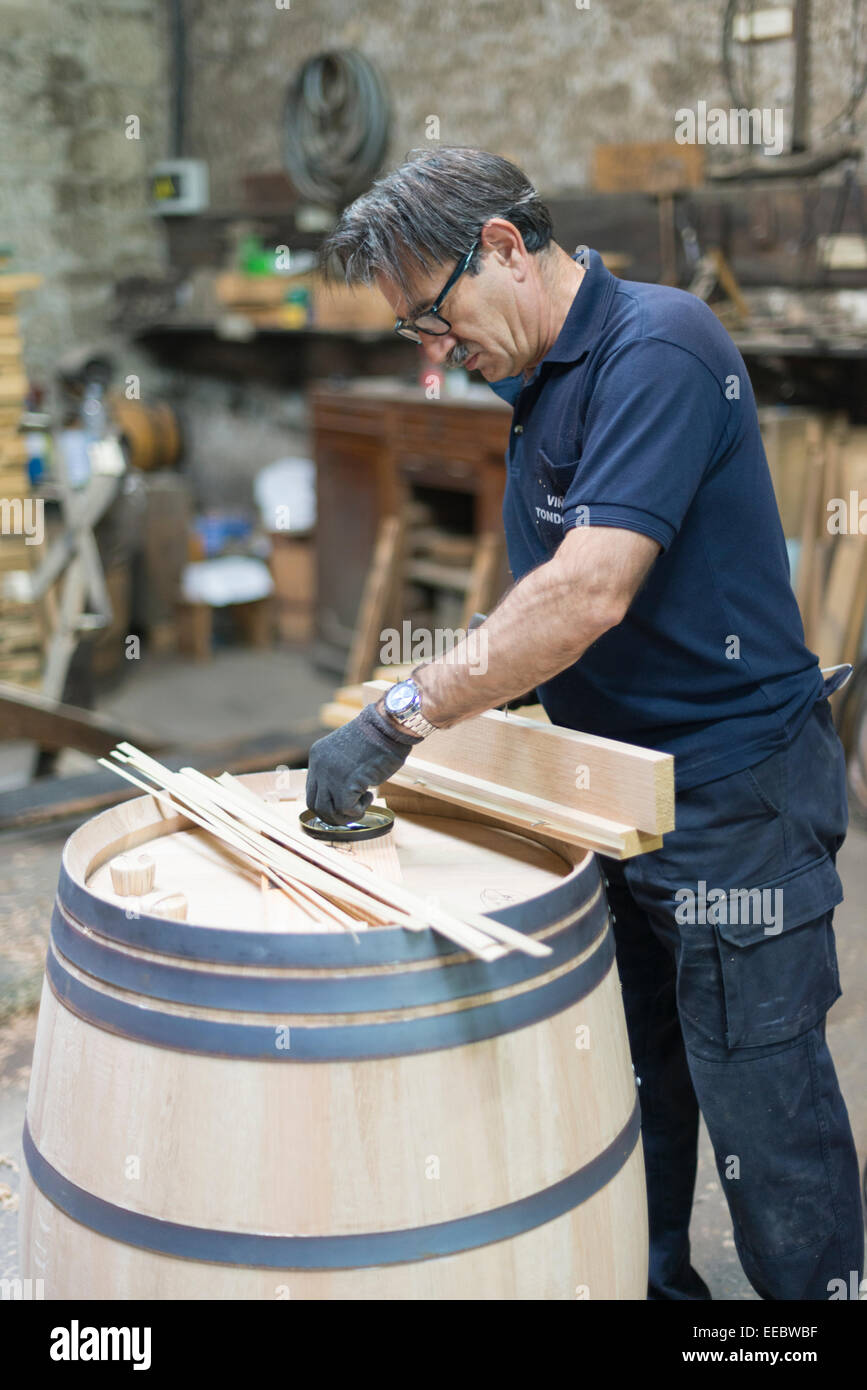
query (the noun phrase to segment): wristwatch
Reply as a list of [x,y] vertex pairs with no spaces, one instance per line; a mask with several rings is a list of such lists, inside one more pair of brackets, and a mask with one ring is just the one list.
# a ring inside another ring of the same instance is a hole
[[416,682],[410,677],[391,686],[384,696],[384,707],[389,716],[406,731],[421,737],[427,737],[438,728],[425,718],[421,711],[422,692]]

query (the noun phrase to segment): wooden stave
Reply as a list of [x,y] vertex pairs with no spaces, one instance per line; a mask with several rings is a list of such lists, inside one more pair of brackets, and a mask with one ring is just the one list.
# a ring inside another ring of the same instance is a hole
[[[262,963],[308,967],[321,959],[329,968],[340,969],[407,961],[438,960],[460,949],[430,931],[409,933],[400,928],[378,928],[355,939],[340,934],[324,941],[320,933],[292,933],[280,938],[269,932],[232,932],[202,924],[169,922],[137,911],[132,918],[125,907],[96,897],[86,889],[85,878],[117,853],[151,842],[159,833],[168,834],[188,824],[182,815],[167,815],[152,796],[131,799],[94,817],[70,836],[62,855],[58,899],[71,916],[114,941],[138,944],[167,955],[244,964]],[[564,856],[573,849],[565,845],[560,856],[572,869],[556,886],[541,896],[485,913],[503,924],[531,930],[548,925],[549,914],[563,915],[574,903],[575,881],[581,874],[594,873],[595,861],[590,851],[579,851],[571,861]],[[125,834],[94,851],[94,840],[116,823],[125,826]],[[254,790],[265,790],[273,781],[272,774],[257,774],[240,779]]]
[[[638,1248],[618,1251],[613,1268],[606,1277],[603,1293],[600,1289],[595,1264],[606,1252],[593,1252],[588,1264],[588,1222],[591,1231],[597,1218],[592,1215],[600,1206],[601,1194],[597,1193],[549,1223],[550,1228],[566,1223],[573,1233],[575,1248],[572,1272],[566,1277],[566,1282],[585,1283],[589,1280],[595,1296],[644,1298],[646,1288],[646,1246],[645,1213],[643,1193],[636,1190],[635,1165],[641,1166],[641,1146],[637,1142],[625,1162],[601,1193],[619,1194],[616,1201],[626,1203],[635,1226],[634,1241]],[[122,1133],[114,1134],[96,1124],[92,1143],[83,1142],[77,1165],[70,1157],[71,1145],[65,1141],[62,1130],[51,1133],[51,1125],[37,1103],[29,1109],[30,1124],[39,1136],[39,1147],[57,1162],[60,1151],[72,1177],[87,1180],[87,1174],[92,1174],[94,1146],[99,1143],[105,1168],[101,1175],[100,1193],[105,1199],[117,1203],[120,1197],[136,1210],[147,1204],[147,1192],[133,1204],[118,1175],[125,1151],[142,1152],[142,1168],[145,1173],[156,1170],[164,1155],[161,1144],[146,1132],[145,1140],[150,1136],[152,1152],[147,1152],[140,1133],[133,1133],[131,1127],[120,1126]],[[224,1215],[218,1223],[214,1219],[214,1202],[208,1207],[208,1192],[195,1192],[196,1182],[208,1168],[208,1156],[215,1148],[215,1135],[206,1133],[188,1138],[172,1156],[174,1196],[167,1199],[161,1187],[158,1195],[168,1204],[162,1213],[163,1218],[209,1230],[218,1225],[225,1230],[229,1224]],[[491,1174],[482,1167],[482,1176],[463,1173],[448,1194],[453,1202],[456,1191],[462,1200],[461,1209],[426,1213],[427,1217],[438,1216],[447,1219],[457,1219],[466,1212],[488,1212],[495,1203],[502,1204],[501,1198],[516,1200],[537,1191],[542,1183],[537,1175],[541,1166],[534,1157],[522,1155],[523,1169],[513,1160],[497,1175],[500,1182],[508,1185],[509,1190],[496,1190]],[[22,1251],[24,1267],[30,1277],[47,1277],[48,1297],[82,1296],[81,1286],[67,1295],[63,1293],[65,1274],[50,1262],[39,1265],[35,1241],[44,1239],[28,1222],[28,1218],[22,1214]],[[170,1261],[167,1255],[138,1249],[133,1264],[136,1271],[135,1282],[126,1287],[135,1289],[135,1297],[161,1296],[153,1292],[152,1281],[160,1278],[159,1272]],[[417,1143],[407,1146],[423,1156],[431,1133],[436,1134],[444,1165],[460,1148],[460,1117],[454,1117],[449,1134],[442,1132],[440,1123],[433,1119]],[[298,1206],[295,1211],[283,1210],[271,1224],[278,1232],[299,1230],[298,1210],[308,1204],[302,1185],[304,1172],[295,1173],[287,1163],[285,1203],[291,1203],[290,1192],[299,1191]],[[378,1206],[376,1231],[411,1228],[413,1199],[417,1194],[408,1181],[408,1207],[397,1211],[394,1202],[390,1211],[382,1201]],[[269,1296],[266,1276],[239,1265],[231,1297],[256,1297]],[[325,1290],[332,1287],[336,1272],[332,1269],[303,1270],[303,1282],[297,1289],[297,1296],[314,1297],[339,1296],[326,1294]],[[605,1104],[595,1107],[588,1105],[582,1119],[586,1120],[588,1135],[584,1135],[584,1151],[570,1161],[579,1167],[596,1156],[596,1141],[588,1136],[598,1132],[601,1120],[594,1109],[606,1110]],[[140,1070],[126,1066],[131,1045],[104,1033],[103,1037],[109,1048],[116,1047],[125,1055],[111,1069],[115,1074],[124,1073],[133,1089],[141,1089]],[[261,1231],[265,1226],[262,1207],[254,1209],[247,1193],[247,1199],[237,1204],[238,1217],[233,1226]],[[409,1288],[425,1287],[426,1278],[421,1269],[428,1261],[409,1261],[401,1266]],[[482,1247],[475,1247],[459,1255],[442,1257],[433,1262],[453,1268],[455,1260],[483,1264]],[[356,1233],[360,1222],[348,1220],[365,1207],[364,1194],[345,1201],[343,1227],[355,1226]],[[236,1141],[225,1159],[227,1172],[237,1174],[242,1170],[244,1162],[243,1144]],[[104,1247],[121,1267],[129,1263],[133,1256],[116,1241],[103,1237]],[[572,1013],[567,1025],[571,1030],[575,1017],[587,1023],[596,1034],[598,1017],[579,1008]],[[619,1285],[619,1263],[622,1258],[635,1272],[635,1277],[625,1290]],[[299,1068],[294,1072],[281,1068],[267,1068],[270,1077],[281,1078],[301,1074],[307,1076],[315,1069]],[[181,1096],[192,1097],[197,1090],[194,1077],[188,1081],[178,1080],[178,1086]],[[377,1279],[377,1269],[354,1270],[366,1288]],[[52,1208],[55,1231],[68,1223],[78,1224],[56,1208]],[[179,1191],[196,1200],[197,1210],[181,1210],[177,1195]],[[554,1137],[559,1139],[564,1126],[548,1118],[548,1143]],[[54,1006],[66,1017],[63,1026],[67,1031],[81,1026],[78,1020],[58,1007]],[[512,1141],[504,1147],[511,1157],[516,1154],[518,1122],[512,1126]],[[616,976],[612,971],[605,981],[611,995],[615,997],[620,988]],[[596,998],[597,1014],[609,1012],[613,999]],[[201,1281],[204,1288],[215,1288],[207,1275],[200,1268],[194,1279],[194,1285]],[[70,1079],[60,1071],[53,1079],[56,1089],[62,1091]],[[546,1181],[559,1175],[552,1155],[549,1159],[549,1171],[543,1175]],[[521,1296],[531,1297],[540,1296],[540,1284],[525,1288]],[[109,1170],[116,1176],[115,1190],[108,1190],[104,1180]],[[196,1064],[208,1059],[185,1058],[186,1071],[194,1072]],[[456,1296],[448,1291],[448,1276],[444,1271],[441,1297]],[[23,1176],[25,1188],[33,1188],[33,1179],[25,1165]],[[533,1030],[523,1030],[518,1036],[526,1046]],[[618,1077],[621,1104],[625,1099],[624,1077]],[[205,1263],[178,1257],[185,1268]],[[436,1097],[423,1085],[429,1104],[436,1108]],[[42,1091],[42,1109],[53,1104],[47,1092]],[[528,1231],[510,1239],[529,1244],[526,1238],[532,1232]],[[421,1184],[422,1194],[434,1190],[439,1184]],[[377,1148],[377,1134],[372,1132],[367,1141],[373,1148]],[[250,1069],[250,1064],[230,1062],[227,1067]],[[355,1073],[362,1067],[382,1067],[382,1063],[356,1064]],[[340,1279],[338,1286],[349,1290],[352,1279]],[[181,1289],[170,1295],[174,1297],[193,1297]],[[291,1276],[294,1291],[300,1272],[294,1270]],[[358,1156],[348,1152],[344,1160],[352,1164]],[[97,1074],[103,1075],[106,1069],[91,1062]],[[384,1119],[381,1129],[388,1136],[390,1124]],[[406,1172],[408,1165],[406,1161],[397,1165],[399,1172]],[[538,1117],[528,1113],[527,1118],[531,1128]],[[333,1160],[329,1163],[326,1155],[324,1165],[333,1169],[338,1166]],[[77,1050],[64,1047],[62,1051],[66,1057]],[[215,1205],[222,1213],[225,1196]],[[354,1083],[347,1083],[342,1090],[343,1097]],[[44,1060],[35,1062],[35,1071],[46,1064]],[[399,1090],[405,1088],[405,1082],[398,1080],[395,1084]],[[295,1163],[296,1169],[304,1169],[303,1160]],[[107,1296],[92,1291],[85,1296]],[[559,1296],[572,1297],[572,1292],[561,1292]],[[272,1210],[275,1202],[269,1196],[268,1205]],[[559,1158],[563,1157],[564,1145],[561,1141]],[[221,1274],[218,1282],[222,1288],[225,1282]],[[150,1068],[151,1058],[144,1058],[145,1064]],[[468,1109],[475,1110],[476,1097]],[[346,1293],[347,1297],[369,1295]],[[518,1066],[513,1059],[511,1065],[514,1071]],[[374,1223],[361,1224],[363,1230]],[[321,1227],[312,1234],[322,1235]],[[358,1149],[363,1157],[364,1144]],[[507,1071],[509,1063],[500,1063]],[[54,1234],[49,1238],[53,1248]],[[199,1296],[215,1296],[213,1292]],[[489,1145],[492,1154],[496,1147]]]
[[[644,1301],[647,1282],[647,1230],[643,1163],[640,1144],[616,1178],[585,1204],[555,1221],[509,1241],[479,1247],[465,1255],[372,1269],[320,1272],[264,1270],[180,1261],[119,1244],[71,1220],[40,1193],[29,1178],[22,1185],[21,1232],[39,1232],[26,1264],[45,1278],[45,1295],[48,1300],[103,1301],[125,1300],[133,1289],[135,1299],[181,1301],[302,1300],[325,1301],[445,1301],[562,1300],[571,1299]],[[599,1247],[604,1242],[619,1253],[602,1268],[584,1269],[575,1253],[585,1246]],[[55,1267],[40,1263],[36,1241],[55,1250]]]
[[611,958],[612,942],[606,939],[609,915],[600,883],[589,902],[574,915],[531,935],[550,946],[549,957],[532,957],[514,952],[489,965],[458,951],[431,966],[404,969],[397,965],[377,969],[334,972],[291,970],[227,969],[122,949],[102,938],[97,931],[70,918],[59,903],[54,908],[50,939],[54,957],[65,966],[72,965],[96,983],[137,999],[188,1006],[191,1017],[202,1011],[291,1016],[303,1024],[312,1015],[336,1021],[357,1015],[372,1016],[385,1011],[391,1019],[421,1018],[431,1006],[471,1008],[473,999],[482,1004],[523,986],[542,987],[570,967],[576,972],[576,985],[595,955]]
[[[334,1271],[319,1270],[305,1274],[305,1282],[304,1287],[309,1289],[309,1292],[302,1296],[321,1297],[338,1297],[377,1296],[375,1295],[361,1294],[348,1292],[344,1294],[337,1293],[331,1294],[326,1294],[321,1291],[328,1287],[334,1287]],[[569,877],[565,882],[571,886],[570,891],[574,894],[576,889],[582,878],[587,878],[591,883],[595,874],[598,878],[598,870],[595,860],[590,856],[585,856],[578,868]],[[624,1166],[611,1180],[610,1185],[624,1184],[632,1191],[635,1184],[634,1173],[632,1177],[625,1176],[621,1177],[621,1173],[625,1173],[627,1169],[632,1174],[635,1167],[636,1161],[640,1163],[640,1145],[634,1144],[625,1162]],[[450,949],[442,951],[442,945],[434,937],[432,947],[430,942],[425,949],[429,952],[427,959],[436,963],[441,963],[440,958],[444,956],[459,954]],[[433,1261],[432,1263],[439,1264],[451,1264],[455,1259],[464,1260],[470,1259],[472,1263],[484,1262],[482,1257],[472,1252],[466,1252],[458,1256],[444,1256]],[[408,943],[413,943],[416,939],[415,934],[410,934],[399,931],[388,931],[388,929],[384,929],[375,933],[370,933],[367,938],[369,940],[374,936],[392,936],[403,940]],[[251,1271],[248,1270],[246,1274],[238,1276],[239,1284],[249,1288],[258,1287],[262,1287],[261,1282],[261,1273],[254,1278],[250,1279]],[[164,1267],[168,1256],[152,1253],[142,1252],[142,1258],[146,1263],[149,1261],[156,1261],[155,1269],[161,1268],[160,1261]],[[615,992],[619,995],[619,986],[617,982],[616,972],[611,972],[609,968],[605,973],[604,980],[608,984],[609,989],[613,988]],[[638,1283],[635,1283],[631,1286],[633,1291],[625,1294],[621,1293],[607,1294],[604,1296],[619,1296],[642,1297],[644,1296],[643,1288],[639,1289]],[[510,915],[513,919],[509,925],[520,925],[514,921],[515,908],[505,908],[489,915],[496,916],[502,920],[504,915]],[[595,942],[591,942],[590,955],[597,950],[599,941],[604,940],[608,940],[610,945],[610,929],[609,929],[601,935],[596,937]],[[477,1210],[485,1211],[484,1202],[485,1194],[481,1191],[470,1198],[470,1201],[476,1203]],[[498,1046],[497,1037],[487,1043],[463,1043],[462,1050],[473,1047]],[[579,1227],[582,1223],[582,1218],[576,1217],[574,1211],[563,1217],[557,1218],[558,1222],[565,1220],[570,1224],[575,1224],[576,1220]],[[315,939],[315,943],[320,949],[325,942],[332,943],[335,939],[319,935]],[[426,1277],[422,1279],[416,1269],[412,1276],[412,1282],[420,1287],[425,1284]],[[633,1190],[633,1199],[632,1204],[636,1211],[636,1218],[640,1224],[641,1214],[641,1202],[634,1200],[635,1195]],[[377,1060],[372,1062],[363,1062],[354,1064],[359,1067],[374,1067],[382,1065],[381,1061]],[[39,1125],[36,1123],[36,1133],[34,1139],[35,1144],[39,1147],[41,1139],[39,1132]],[[58,1222],[62,1222],[72,1220],[68,1217],[62,1217],[56,1208],[52,1208],[57,1214],[56,1218]],[[416,956],[415,965],[418,969],[418,961],[419,953],[417,947],[411,946],[412,953]],[[252,1293],[248,1295],[239,1293],[228,1296],[269,1296],[268,1294]],[[109,1245],[116,1245],[117,1241],[112,1241],[105,1237],[99,1237],[95,1234],[93,1239],[100,1240],[108,1240]],[[405,1226],[407,1214],[405,1211],[401,1213],[395,1213],[396,1217],[401,1218]],[[392,1221],[392,1226],[400,1228],[401,1220],[396,1220],[393,1216]],[[634,1085],[630,1076],[632,1103],[634,1107]],[[623,1110],[629,1108],[621,1104],[618,1120],[622,1118]],[[159,926],[165,927],[166,923],[159,923],[159,919],[149,919]],[[621,1027],[622,1038],[621,1041],[621,1051],[622,1049],[622,1044],[625,1039],[625,1028]],[[412,1264],[408,1264],[400,1267],[406,1271],[413,1268]],[[30,1194],[31,1204],[37,1200],[35,1192]],[[529,1026],[528,1032],[537,1027],[545,1025],[534,1024]],[[247,1065],[246,1063],[230,1062],[230,1066]],[[74,1182],[76,1175],[72,1173],[65,1174]],[[32,1184],[32,1178],[28,1175],[26,1179],[28,1187]],[[186,1297],[196,1295],[189,1295],[180,1293],[172,1296]],[[532,963],[533,968],[537,968],[540,963],[534,960]],[[642,1263],[642,1257],[639,1255],[637,1263],[640,1268]],[[526,1236],[520,1234],[516,1239],[524,1241]],[[171,924],[173,929],[185,924]],[[451,1296],[446,1292],[436,1296],[441,1296],[446,1297]],[[141,798],[140,802],[147,802],[151,798]],[[542,900],[552,895],[547,894],[542,894]],[[386,1219],[385,1230],[391,1229]],[[610,1287],[618,1287],[616,1279]],[[558,884],[558,890],[551,890],[555,893],[564,886]],[[185,1181],[188,1181],[194,1176],[190,1173]],[[620,1009],[619,998],[617,998],[616,1007]],[[628,1059],[628,1045],[627,1043],[625,1055]],[[490,971],[491,967],[483,967],[483,971],[485,970]],[[190,1264],[189,1260],[184,1260],[183,1264]],[[269,944],[273,946],[274,942],[272,937]],[[291,1057],[287,1056],[284,1060],[293,1060]],[[354,1271],[354,1274],[359,1277],[359,1271]],[[544,966],[548,963],[542,960],[541,964]],[[531,1294],[525,1294],[519,1296],[534,1296]],[[360,936],[358,940],[364,940],[364,936]],[[380,966],[373,969],[382,969],[385,967]],[[293,1224],[289,1229],[297,1229]],[[508,1192],[499,1195],[509,1196]],[[64,856],[65,865],[66,867],[66,852]],[[525,905],[518,904],[519,909]],[[641,1238],[639,1233],[639,1244],[641,1244]],[[342,938],[336,938],[337,941],[342,941]],[[423,953],[420,958],[425,960]],[[28,1107],[28,1114],[30,1114],[30,1107]],[[343,1283],[338,1282],[342,1288]],[[201,1296],[214,1296],[205,1294]],[[302,938],[294,938],[297,941]],[[448,943],[444,944],[448,949]],[[624,1098],[621,1094],[621,1102]],[[609,1130],[612,1126],[609,1122]],[[595,1200],[595,1198],[591,1198],[591,1202]],[[611,1135],[605,1136],[610,1139]],[[135,803],[128,803],[129,806]],[[586,1198],[583,1204],[586,1205]],[[257,1285],[257,1278],[260,1282]],[[370,1279],[364,1282],[369,1283]],[[116,945],[116,941],[111,944]],[[592,1209],[588,1207],[588,1212]],[[349,1284],[345,1286],[349,1289]],[[574,1296],[570,1294],[564,1296]],[[621,1131],[617,1130],[615,1134]],[[48,1155],[50,1160],[51,1154]],[[293,1279],[297,1276],[293,1275]],[[316,1292],[317,1288],[320,1292]]]

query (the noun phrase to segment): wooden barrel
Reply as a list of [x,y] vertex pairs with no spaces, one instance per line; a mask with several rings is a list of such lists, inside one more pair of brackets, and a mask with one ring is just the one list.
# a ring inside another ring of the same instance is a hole
[[176,415],[168,404],[161,402],[150,404],[137,400],[128,400],[119,392],[111,392],[109,396],[112,418],[127,449],[130,466],[146,471],[173,467],[179,458],[181,447],[180,431]]
[[[550,956],[511,952],[484,964],[433,933],[388,927],[324,932],[294,918],[295,905],[243,873],[210,837],[165,814],[149,795],[117,806],[79,827],[65,847],[49,948],[25,1125],[21,1233],[23,1276],[43,1279],[47,1299],[645,1299],[647,1272],[646,1200],[637,1102],[604,887],[594,855],[577,850],[571,862],[548,843],[450,815],[399,814],[388,839],[368,842],[394,853],[405,885],[447,907],[463,904],[548,942]],[[113,892],[108,861],[142,844],[156,861],[155,891],[187,893],[188,921],[163,920]],[[304,775],[281,773],[242,779],[296,813]]]

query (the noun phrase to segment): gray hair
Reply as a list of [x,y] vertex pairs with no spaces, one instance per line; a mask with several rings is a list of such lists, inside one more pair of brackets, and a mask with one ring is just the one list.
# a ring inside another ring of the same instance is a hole
[[[476,148],[454,146],[411,150],[406,161],[346,208],[321,250],[320,262],[327,278],[339,278],[338,262],[347,284],[372,284],[377,271],[394,280],[412,308],[412,275],[433,273],[436,267],[465,257],[485,222],[494,216],[508,219],[520,233],[528,253],[543,251],[552,240],[552,217],[525,173],[505,158]],[[482,267],[478,251],[467,270],[476,275]]]

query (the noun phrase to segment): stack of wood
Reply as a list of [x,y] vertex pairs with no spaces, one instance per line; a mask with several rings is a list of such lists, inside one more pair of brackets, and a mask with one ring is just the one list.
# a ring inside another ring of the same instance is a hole
[[25,526],[32,529],[34,517],[31,506],[25,439],[18,429],[26,402],[28,385],[21,354],[21,337],[18,313],[18,295],[40,285],[41,277],[30,274],[0,274],[0,680],[33,687],[40,685],[43,664],[44,626],[42,606],[3,596],[4,581],[11,572],[32,570],[42,550],[26,533]]
[[[822,668],[854,662],[860,657],[867,606],[867,429],[850,426],[844,416],[783,409],[760,412],[762,433],[786,538],[794,543],[794,583],[805,630],[807,646],[817,654]],[[862,520],[861,501],[865,503]]]
[[[229,310],[247,319],[258,327],[295,330],[307,327],[325,331],[390,331],[394,325],[394,314],[377,290],[366,286],[349,287],[338,282],[330,283],[317,270],[298,274],[249,274],[237,271],[227,271],[216,276],[215,291],[217,300]],[[294,302],[290,297],[294,292],[304,296],[305,304]]]

